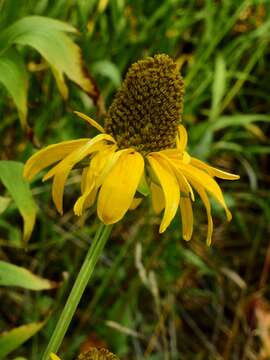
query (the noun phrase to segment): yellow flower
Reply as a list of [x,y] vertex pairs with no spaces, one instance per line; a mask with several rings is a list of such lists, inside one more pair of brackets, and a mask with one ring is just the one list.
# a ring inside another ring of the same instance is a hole
[[193,228],[193,218],[192,203],[194,199],[193,188],[198,194],[205,205],[208,221],[207,244],[211,242],[213,227],[210,204],[208,194],[212,195],[223,207],[230,221],[231,215],[225,203],[222,192],[214,177],[230,180],[238,180],[239,176],[214,168],[189,155],[187,149],[188,136],[184,127],[179,122],[183,106],[183,81],[178,72],[176,64],[166,55],[158,55],[140,61],[132,65],[106,116],[104,128],[86,115],[75,112],[102,133],[91,139],[81,139],[63,142],[49,146],[33,155],[25,165],[24,176],[29,179],[48,166],[58,162],[44,177],[43,181],[53,178],[52,197],[58,211],[63,214],[63,195],[65,183],[70,172],[75,165],[84,159],[88,159],[89,164],[82,169],[81,194],[74,206],[75,215],[81,215],[84,210],[94,205],[97,197],[97,215],[104,224],[113,224],[122,219],[128,210],[136,207],[141,202],[141,197],[135,197],[136,192],[145,194],[145,189],[150,189],[153,208],[156,213],[164,212],[160,227],[160,233],[165,231],[179,209],[181,215],[183,238],[187,240],[191,239]]

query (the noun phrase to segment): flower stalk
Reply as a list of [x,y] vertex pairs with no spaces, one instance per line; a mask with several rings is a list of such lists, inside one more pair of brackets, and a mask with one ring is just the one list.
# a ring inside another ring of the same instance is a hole
[[94,268],[111,233],[112,225],[108,226],[101,223],[97,231],[94,239],[88,251],[82,266],[74,284],[64,308],[61,314],[51,338],[42,358],[42,360],[49,360],[51,352],[56,354],[61,344],[75,312],[85,289],[93,272]]

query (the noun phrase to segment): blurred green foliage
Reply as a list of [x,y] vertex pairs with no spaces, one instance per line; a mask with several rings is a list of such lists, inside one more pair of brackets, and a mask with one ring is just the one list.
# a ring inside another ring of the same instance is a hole
[[[220,167],[241,175],[241,181],[221,183],[234,218],[230,226],[226,223],[221,209],[213,205],[215,228],[212,248],[205,246],[206,220],[202,205],[196,201],[194,236],[190,243],[184,243],[180,236],[180,220],[176,219],[165,234],[158,235],[159,218],[153,214],[147,201],[115,227],[111,239],[89,285],[61,349],[61,357],[66,360],[73,359],[82,347],[102,345],[109,348],[122,359],[172,360],[193,359],[267,359],[269,348],[263,330],[267,325],[269,289],[267,278],[270,264],[269,229],[270,210],[269,171],[269,130],[270,74],[269,70],[270,4],[268,0],[167,0],[161,1],[147,0],[56,0],[0,0],[0,37],[9,25],[26,16],[37,15],[64,21],[78,29],[80,33],[69,36],[81,47],[84,66],[97,87],[98,97],[91,96],[69,81],[69,98],[65,101],[60,95],[52,74],[39,54],[27,46],[18,48],[28,72],[28,122],[33,132],[27,135],[20,127],[16,110],[4,87],[0,88],[0,108],[1,160],[14,160],[24,162],[36,147],[64,140],[94,135],[93,131],[73,115],[74,110],[85,112],[102,123],[104,113],[130,64],[148,55],[165,52],[177,61],[185,80],[186,90],[183,120],[189,132],[189,152]],[[50,183],[42,184],[39,179],[31,185],[39,210],[35,227],[26,252],[21,245],[21,220],[13,202],[1,202],[3,209],[0,220],[0,259],[23,267],[38,275],[58,283],[58,289],[39,292],[35,292],[9,287],[0,288],[0,331],[10,330],[25,324],[38,324],[48,318],[47,323],[38,334],[9,355],[8,360],[21,356],[31,360],[38,360],[48,341],[53,328],[97,226],[96,214],[92,210],[79,219],[73,215],[72,205],[78,193],[79,175],[75,169],[65,193],[65,215],[60,219],[50,201]],[[9,196],[3,185],[1,194],[5,199]]]

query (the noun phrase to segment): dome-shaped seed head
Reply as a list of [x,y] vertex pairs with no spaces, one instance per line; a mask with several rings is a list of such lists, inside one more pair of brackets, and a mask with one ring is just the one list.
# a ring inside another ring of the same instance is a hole
[[106,349],[102,349],[92,348],[90,350],[84,353],[80,354],[77,360],[119,360],[117,357]]
[[111,105],[105,118],[105,131],[113,136],[118,144],[119,148],[127,148],[131,147],[145,155],[150,152],[171,148],[175,148],[177,131],[183,109],[183,103],[184,85],[183,80],[178,71],[176,63],[168,56],[164,54],[160,54],[137,62],[131,66],[121,87],[117,93]]

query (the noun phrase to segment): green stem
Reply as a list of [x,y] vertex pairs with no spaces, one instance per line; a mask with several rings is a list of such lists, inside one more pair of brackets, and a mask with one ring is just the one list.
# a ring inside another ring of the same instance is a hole
[[50,360],[50,353],[56,353],[60,346],[78,305],[84,291],[87,285],[108,238],[110,234],[112,226],[107,226],[100,224],[93,241],[88,251],[82,266],[74,284],[64,308],[61,314],[55,329],[52,335],[49,343],[41,360]]

